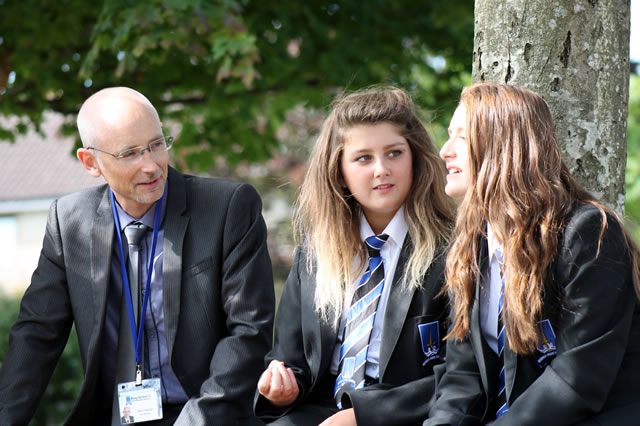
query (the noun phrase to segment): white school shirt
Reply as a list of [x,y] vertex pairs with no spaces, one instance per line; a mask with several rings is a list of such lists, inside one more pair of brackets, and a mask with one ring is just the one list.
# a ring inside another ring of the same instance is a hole
[[489,263],[489,269],[482,271],[482,283],[480,291],[480,324],[483,337],[489,346],[496,354],[498,353],[497,336],[499,301],[502,284],[499,262],[496,253],[497,247],[502,250],[502,246],[497,240],[490,226],[487,223],[487,236]]
[[[377,308],[372,331],[370,338],[365,369],[365,374],[372,378],[379,378],[379,358],[384,318],[391,286],[404,240],[408,231],[408,226],[405,220],[403,207],[401,207],[381,234],[387,234],[389,238],[380,251],[385,271],[385,279],[382,293]],[[366,269],[365,267],[362,272],[354,281],[344,302],[343,310],[339,328],[337,341],[334,350],[330,370],[331,374],[338,375],[340,349],[342,342],[346,320],[355,288],[360,281]],[[365,217],[361,214],[360,223],[360,235],[364,245],[365,238],[375,235]],[[354,271],[361,265],[357,257],[354,261]]]

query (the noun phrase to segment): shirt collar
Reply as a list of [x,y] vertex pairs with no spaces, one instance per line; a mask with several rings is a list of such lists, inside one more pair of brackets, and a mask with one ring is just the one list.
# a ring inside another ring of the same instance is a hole
[[[115,198],[116,208],[121,229],[122,232],[125,227],[134,222],[140,222],[149,227],[153,228],[157,203],[156,203],[140,218],[134,218],[124,211]],[[161,217],[163,221],[166,211],[168,187],[168,179],[165,184],[164,191],[162,199],[162,206]]]
[[[401,247],[408,231],[408,226],[405,219],[404,212],[404,207],[402,206],[396,213],[392,219],[381,234],[385,234],[389,235],[389,239],[387,241],[387,245],[389,241]],[[360,223],[360,235],[363,242],[369,237],[375,234],[362,212]]]
[[489,261],[492,261],[496,254],[496,248],[502,250],[502,245],[496,238],[491,226],[487,222],[487,237],[488,247]]

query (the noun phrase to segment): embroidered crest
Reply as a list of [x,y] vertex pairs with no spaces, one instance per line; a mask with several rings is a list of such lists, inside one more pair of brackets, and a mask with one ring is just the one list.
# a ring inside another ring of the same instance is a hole
[[537,349],[542,355],[537,359],[538,365],[541,368],[546,367],[557,352],[556,343],[556,335],[549,320],[546,319],[538,322],[538,326],[540,338]]
[[418,324],[418,328],[421,340],[422,350],[426,358],[422,365],[426,365],[429,361],[440,359],[439,351],[440,347],[439,324],[439,320],[424,324]]

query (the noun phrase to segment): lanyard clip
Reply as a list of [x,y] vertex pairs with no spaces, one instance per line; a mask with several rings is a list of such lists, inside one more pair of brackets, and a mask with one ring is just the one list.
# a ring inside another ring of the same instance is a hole
[[142,384],[142,374],[141,370],[140,365],[138,362],[136,365],[136,376],[135,385],[137,386],[141,386]]

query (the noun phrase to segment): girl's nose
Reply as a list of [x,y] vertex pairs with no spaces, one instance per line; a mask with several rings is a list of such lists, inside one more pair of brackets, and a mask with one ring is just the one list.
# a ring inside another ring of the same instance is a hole
[[452,140],[450,137],[445,143],[442,147],[439,153],[441,158],[444,160],[453,156],[454,154],[452,148]]
[[389,168],[385,160],[386,159],[380,159],[376,161],[375,168],[374,172],[376,177],[388,175],[389,173]]

